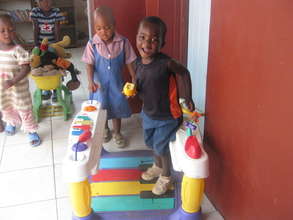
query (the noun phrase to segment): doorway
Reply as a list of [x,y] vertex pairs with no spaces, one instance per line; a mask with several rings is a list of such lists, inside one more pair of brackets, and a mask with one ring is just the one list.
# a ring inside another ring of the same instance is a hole
[[74,0],[74,5],[75,23],[75,27],[77,46],[82,46],[86,45],[87,41],[89,40],[89,29],[88,20],[87,1],[85,0],[81,0],[83,1],[78,0]]
[[[163,49],[164,52],[186,65],[187,61],[188,13],[188,0],[135,0],[137,1],[129,0],[93,0],[95,1],[87,0],[88,4],[88,15],[90,15],[89,24],[90,35],[93,36],[93,20],[92,15],[93,10],[101,5],[105,5],[112,8],[116,21],[116,28],[118,32],[128,38],[134,49],[135,47],[135,42],[136,34],[139,22],[143,17],[152,15],[161,17],[166,23],[168,29],[166,39],[166,45]],[[141,102],[136,98],[129,101],[133,112],[134,113],[138,113],[141,109]],[[131,79],[128,73],[124,72],[124,76],[127,80]]]
[[[208,61],[209,39],[210,16],[211,6],[211,0],[200,0],[196,1],[190,1],[189,6],[189,12],[188,45],[188,57],[187,66],[191,74],[192,84],[193,88],[192,93],[194,102],[196,107],[201,111],[205,112],[206,94],[207,68]],[[204,118],[200,118],[200,129],[202,136],[204,133]]]

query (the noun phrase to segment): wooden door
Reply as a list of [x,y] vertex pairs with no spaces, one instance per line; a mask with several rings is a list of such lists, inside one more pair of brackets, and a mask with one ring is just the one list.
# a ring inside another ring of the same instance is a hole
[[187,62],[187,54],[188,32],[188,14],[189,0],[146,0],[146,16],[158,16],[166,23],[167,27],[166,44],[162,51],[166,53],[170,56],[176,59],[186,66]]
[[[116,21],[116,28],[119,33],[128,38],[136,52],[136,37],[139,21],[146,16],[150,16],[152,15],[161,17],[166,22],[168,30],[166,38],[166,44],[162,51],[166,52],[170,56],[175,58],[184,64],[187,62],[187,38],[188,16],[188,0],[117,0],[94,0],[91,6],[93,10],[101,5],[105,5],[112,8]],[[130,99],[129,100],[132,110],[135,113],[140,112],[141,108],[141,103],[138,98]],[[130,77],[126,70],[124,72],[124,76],[126,80],[130,81]],[[93,24],[92,20],[90,23]]]

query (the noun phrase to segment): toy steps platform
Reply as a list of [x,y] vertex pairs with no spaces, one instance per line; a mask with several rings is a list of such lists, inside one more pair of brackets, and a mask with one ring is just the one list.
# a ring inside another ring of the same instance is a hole
[[[63,114],[62,114],[64,118],[65,121],[68,120],[73,113],[73,108],[72,93],[62,84],[56,88],[57,100],[56,104],[57,106],[61,106]],[[39,121],[42,116],[41,114],[41,110],[43,107],[42,93],[42,90],[39,88],[37,88],[34,93],[33,98],[33,112],[36,120]],[[60,114],[55,112],[59,112],[59,111],[55,110],[48,113],[50,111],[44,111],[47,112],[42,115],[45,117],[54,116],[58,115],[57,114],[61,116]],[[47,108],[47,106],[44,107]],[[54,108],[56,107],[51,107]]]
[[94,211],[93,215],[97,215],[97,219],[108,220],[112,220],[116,219],[123,220],[141,220],[166,220],[169,215],[177,210],[180,205],[180,194],[181,180],[182,176],[178,173],[175,173],[174,184],[164,196],[155,196],[151,191],[155,182],[150,182],[142,181],[141,178],[142,168],[145,169],[151,166],[153,162],[152,151],[128,151],[111,153],[107,152],[103,149],[99,168],[99,172],[95,175],[89,178],[92,194],[92,207]]
[[43,105],[45,106],[41,106],[40,111],[40,117],[43,118],[50,117],[54,117],[63,116],[64,112],[63,114],[63,107],[59,105]]

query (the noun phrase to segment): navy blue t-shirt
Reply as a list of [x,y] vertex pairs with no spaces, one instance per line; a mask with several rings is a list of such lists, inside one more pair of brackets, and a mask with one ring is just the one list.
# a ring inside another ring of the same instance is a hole
[[44,38],[47,38],[49,43],[53,43],[56,41],[55,36],[55,23],[61,21],[65,19],[62,15],[59,8],[52,8],[50,9],[50,13],[47,17],[44,13],[39,7],[36,7],[32,9],[31,14],[31,19],[37,22],[37,25],[39,29],[39,31],[38,40],[40,44]]
[[138,58],[136,62],[136,75],[137,79],[136,84],[138,92],[139,97],[143,102],[143,111],[151,118],[157,120],[162,120],[178,118],[182,115],[181,109],[178,102],[178,94],[175,74],[168,67],[171,58],[163,53],[158,53],[154,58],[152,62],[148,64],[144,64],[141,62],[141,58]]

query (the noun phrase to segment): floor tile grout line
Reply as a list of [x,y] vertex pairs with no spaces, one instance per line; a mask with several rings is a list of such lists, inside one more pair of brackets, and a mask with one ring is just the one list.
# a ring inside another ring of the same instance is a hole
[[67,195],[61,195],[63,196],[57,197],[57,200],[62,199],[70,199],[70,196],[69,195],[65,196]]
[[59,220],[58,202],[57,192],[56,175],[55,169],[56,167],[54,155],[54,146],[53,129],[53,121],[52,117],[49,118],[51,118],[50,122],[52,123],[50,123],[51,127],[50,125],[51,131],[51,144],[52,156],[53,170],[53,174],[54,190],[55,205],[56,217],[57,215],[57,220]]
[[55,204],[56,214],[57,220],[59,220],[59,216],[58,205],[58,201],[59,200],[55,199]]
[[13,173],[11,172],[25,171],[35,169],[44,168],[48,167],[52,167],[52,165],[41,165],[43,166],[39,166],[27,168],[20,169],[10,170],[4,171],[0,171],[0,174]]
[[57,199],[51,198],[53,199],[38,200],[30,202],[15,204],[16,205],[1,206],[0,205],[0,209],[10,208],[15,207],[27,205],[40,203],[41,202],[52,201]]
[[3,141],[1,141],[1,148],[0,163],[0,168],[1,166],[1,165],[3,157],[5,144],[6,139],[6,135],[3,134],[5,133],[1,134],[4,138],[3,137]]

